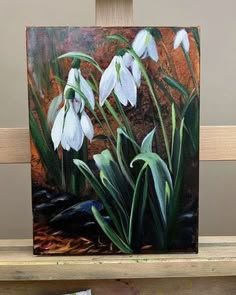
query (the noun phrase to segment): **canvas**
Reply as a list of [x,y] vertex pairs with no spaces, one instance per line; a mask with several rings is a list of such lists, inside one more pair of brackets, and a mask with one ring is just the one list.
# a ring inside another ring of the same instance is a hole
[[153,253],[197,252],[198,236],[199,123],[199,64],[200,54],[199,31],[197,27],[31,27],[26,30],[27,44],[28,92],[29,100],[29,118],[31,141],[31,160],[34,254],[92,255]]

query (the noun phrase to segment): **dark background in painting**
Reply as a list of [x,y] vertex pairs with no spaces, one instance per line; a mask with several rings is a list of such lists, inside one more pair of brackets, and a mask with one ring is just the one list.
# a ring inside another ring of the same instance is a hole
[[[57,56],[70,51],[79,51],[91,55],[104,70],[108,66],[116,51],[116,48],[121,46],[120,42],[106,40],[104,36],[112,34],[121,34],[131,42],[140,28],[77,28],[73,27],[47,28],[41,28],[28,28],[27,33],[28,67],[28,78],[42,97],[40,101],[43,110],[46,114],[52,98],[64,91],[57,81],[55,75],[66,81],[71,64],[71,59],[56,60]],[[189,206],[194,208],[196,219],[188,224],[177,224],[178,230],[176,245],[176,249],[197,250],[198,220],[198,155],[193,158],[189,142],[185,138],[185,164],[184,185],[182,189],[182,210]],[[35,244],[39,243],[39,253],[46,253],[52,240],[58,246],[53,248],[47,253],[60,253],[81,254],[78,250],[81,240],[75,235],[60,233],[55,241],[55,230],[48,227],[47,219],[34,215],[34,230]],[[126,107],[125,111],[139,142],[143,139],[146,134],[153,128],[152,110],[148,90],[144,82],[138,91],[138,101],[137,108]],[[172,56],[180,82],[188,88],[192,89],[192,82],[181,50],[173,50],[174,31],[170,28],[159,28],[162,34],[165,45],[168,51]],[[33,189],[40,186],[49,190],[57,190],[49,181],[41,164],[40,159],[34,146],[31,141],[32,161],[32,179]],[[159,60],[157,64],[147,59],[145,64],[149,71],[151,77],[161,77],[161,71],[171,74],[163,48],[158,46]],[[170,114],[170,104],[161,90],[156,87],[165,123],[168,128],[168,137],[170,138],[171,127]],[[195,74],[199,80],[199,56],[190,33],[190,56]],[[96,141],[88,145],[89,160],[94,154],[98,153],[109,145],[100,141]],[[99,82],[100,74],[89,64],[82,61],[81,70],[85,78],[92,71]],[[156,132],[161,136],[157,138],[157,143],[154,147],[162,157],[165,157],[161,132]],[[171,90],[177,104],[180,100],[179,92]],[[101,133],[100,127],[94,121],[95,135]],[[189,119],[191,123],[199,124],[198,115]],[[29,94],[29,108],[34,111],[34,104]],[[110,117],[111,127],[115,130],[117,125]],[[89,194],[85,191],[84,195],[78,197],[82,200]],[[43,244],[39,239],[43,239],[46,244],[45,250]],[[110,253],[107,249],[103,253]],[[85,246],[81,242],[81,247]],[[197,110],[199,106],[197,101]],[[77,247],[73,246],[77,243]]]

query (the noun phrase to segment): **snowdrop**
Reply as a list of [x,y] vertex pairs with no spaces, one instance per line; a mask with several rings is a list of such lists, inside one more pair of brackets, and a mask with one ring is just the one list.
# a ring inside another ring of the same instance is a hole
[[[77,151],[81,148],[85,136],[91,141],[94,135],[94,131],[92,123],[90,119],[84,110],[85,104],[84,100],[79,93],[75,92],[75,88],[78,87],[78,81],[80,86],[81,91],[88,101],[92,109],[94,109],[94,96],[92,90],[87,82],[83,77],[80,70],[72,68],[69,72],[67,83],[64,90],[64,105],[59,111],[56,117],[51,131],[51,135],[54,146],[54,149],[57,149],[60,143],[63,148],[68,151],[72,148]],[[73,97],[70,97],[72,89]]]
[[[57,149],[60,143],[64,149],[68,151],[72,148],[77,151],[81,148],[84,139],[84,135],[91,141],[93,137],[94,133],[92,122],[84,110],[82,105],[79,101],[70,99],[71,100],[66,100],[64,106],[59,112],[54,122],[51,133],[51,136],[54,144],[54,148]],[[77,109],[80,112],[78,117]]]
[[116,95],[121,103],[125,106],[130,102],[131,105],[134,106],[136,105],[137,97],[137,90],[134,79],[132,75],[125,65],[125,64],[121,56],[114,56],[111,62],[107,68],[103,73],[101,79],[99,87],[99,100],[101,107],[107,98],[111,93],[114,89],[115,96]]
[[144,58],[149,57],[155,61],[157,62],[158,60],[158,54],[156,45],[155,40],[149,31],[145,29],[141,29],[137,34],[133,42],[132,46],[137,55],[141,58]]
[[78,88],[78,84],[79,82],[80,89],[81,91],[87,99],[92,109],[94,109],[95,101],[93,92],[90,86],[84,77],[82,76],[81,71],[80,69],[72,68],[71,68],[69,72],[68,77],[67,83],[64,90],[64,96],[65,98],[69,98],[70,92],[71,90],[75,91],[75,94],[78,98],[79,96],[81,100],[83,100],[75,89]]
[[[155,41],[153,37],[149,31],[145,29],[141,29],[137,34],[132,44],[132,46],[137,55],[142,59],[149,57],[155,61],[157,62],[158,60],[158,54],[156,45]],[[139,66],[139,65],[135,59],[129,54],[131,53],[125,53],[123,57],[123,60],[126,66],[126,67],[130,68],[134,79],[137,86],[139,87],[141,83],[141,72]]]
[[187,31],[184,29],[182,29],[178,31],[175,36],[174,43],[174,49],[178,48],[182,43],[182,45],[183,47],[186,53],[187,51],[188,53],[190,45]]

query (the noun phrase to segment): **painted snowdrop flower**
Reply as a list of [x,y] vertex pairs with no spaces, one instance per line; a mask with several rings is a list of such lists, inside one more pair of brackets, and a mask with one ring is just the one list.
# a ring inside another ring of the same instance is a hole
[[[57,116],[54,122],[51,133],[52,140],[54,144],[54,149],[57,149],[60,143],[64,149],[68,151],[72,148],[77,151],[81,148],[84,139],[84,135],[91,141],[93,137],[94,133],[92,122],[84,110],[81,102],[74,99],[66,100],[63,108],[59,111]],[[77,111],[81,112],[79,117]]]
[[94,131],[92,123],[90,119],[84,110],[85,104],[83,97],[76,91],[76,87],[78,87],[79,82],[80,89],[83,94],[87,99],[92,109],[94,109],[95,101],[92,89],[91,88],[88,83],[82,75],[80,69],[72,68],[69,71],[67,83],[64,90],[64,105],[58,112],[56,117],[51,131],[51,135],[54,146],[56,150],[61,142],[62,148],[68,151],[72,148],[77,151],[81,148],[85,136],[91,141],[94,135]]
[[99,100],[101,107],[107,98],[111,93],[114,89],[115,96],[116,95],[121,103],[125,106],[130,102],[131,106],[135,106],[137,101],[137,90],[134,79],[132,75],[126,66],[121,56],[114,56],[111,62],[107,68],[103,73],[101,79],[99,87]]
[[80,97],[81,100],[83,100],[83,98],[81,98],[78,92],[75,91],[75,89],[76,88],[78,88],[78,84],[79,82],[80,89],[81,91],[87,99],[92,109],[94,109],[95,101],[93,92],[90,86],[86,80],[82,75],[80,69],[75,68],[71,68],[69,72],[68,77],[67,83],[64,90],[64,96],[65,98],[69,98],[68,95],[70,95],[70,91],[73,90],[74,90],[77,97]]
[[141,29],[137,34],[133,42],[132,46],[136,53],[140,58],[144,58],[149,57],[155,61],[157,62],[158,60],[158,54],[156,45],[154,37],[151,34],[148,30],[145,29]]
[[184,29],[182,29],[178,31],[175,36],[174,43],[174,49],[176,49],[182,44],[183,47],[186,53],[187,51],[188,53],[190,45],[187,31]]
[[[155,61],[157,62],[158,60],[158,54],[156,45],[155,41],[153,37],[149,31],[145,29],[142,29],[142,30],[138,32],[133,42],[132,46],[134,50],[139,57],[143,59],[147,57],[149,57]],[[130,53],[126,52],[123,57],[123,60],[127,68],[130,68],[131,71],[135,82],[138,87],[140,86],[141,82],[141,72],[138,64],[134,58],[132,57]]]

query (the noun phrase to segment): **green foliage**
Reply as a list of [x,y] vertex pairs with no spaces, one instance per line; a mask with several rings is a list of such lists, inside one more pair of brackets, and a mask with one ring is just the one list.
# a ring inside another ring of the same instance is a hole
[[130,45],[127,39],[125,39],[122,35],[118,34],[111,34],[113,35],[109,35],[105,37],[109,40],[116,40],[121,42],[127,46],[129,47]]
[[[114,158],[109,150],[105,150],[94,156],[95,163],[99,169],[99,178],[95,176],[88,166],[82,160],[74,160],[75,164],[84,175],[93,188],[99,198],[103,203],[107,213],[112,218],[112,224],[108,224],[94,207],[93,212],[95,218],[102,229],[108,237],[121,251],[126,253],[139,252],[144,244],[143,237],[145,232],[149,230],[147,226],[147,221],[150,217],[147,211],[151,210],[154,223],[153,231],[155,232],[154,239],[157,239],[156,247],[160,249],[164,248],[167,244],[168,234],[169,213],[173,200],[174,188],[170,171],[165,163],[158,154],[152,152],[152,140],[154,136],[155,129],[150,132],[144,139],[140,147],[122,129],[117,129],[117,139],[116,158]],[[134,155],[131,161],[129,157],[122,157],[123,144],[128,145]],[[137,148],[136,152],[133,148],[134,142]],[[180,141],[182,144],[182,138],[180,135]],[[179,153],[182,153],[182,149],[179,149]],[[143,162],[142,166],[139,162]]]
[[174,88],[180,92],[183,96],[187,98],[188,96],[188,92],[186,88],[185,90],[185,88],[180,82],[176,80],[172,77],[166,74],[163,74],[163,80],[170,86]]
[[47,135],[44,133],[43,135],[43,129],[40,128],[37,123],[31,111],[30,110],[29,116],[29,120],[31,135],[33,142],[36,147],[43,165],[45,167],[49,180],[50,180],[59,187],[61,187],[61,172],[59,159],[51,144],[48,144],[51,142],[51,138]]
[[85,61],[90,63],[100,72],[102,72],[102,70],[96,61],[90,56],[81,52],[70,52],[63,54],[58,57],[58,59],[67,58],[71,58]]
[[48,122],[52,124],[54,121],[58,112],[58,108],[61,103],[62,103],[63,99],[62,94],[59,94],[59,95],[53,98],[51,102],[48,110],[47,117]]

